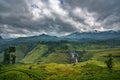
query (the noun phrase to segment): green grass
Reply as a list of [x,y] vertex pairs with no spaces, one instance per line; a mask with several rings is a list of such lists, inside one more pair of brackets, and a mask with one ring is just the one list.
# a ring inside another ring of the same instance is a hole
[[57,63],[68,63],[68,59],[67,54],[63,53],[52,53],[48,56],[43,58],[44,59],[40,62],[43,63],[52,63],[50,62]]
[[30,80],[30,77],[26,74],[22,72],[14,71],[10,71],[6,72],[5,72],[1,74],[0,75],[0,80],[14,80],[12,79],[17,80],[23,80],[21,79],[26,80]]
[[[70,62],[69,58],[70,56],[69,52],[73,50],[77,51],[79,55],[84,49],[86,52],[85,54],[84,52],[82,58],[79,58],[79,60],[83,62],[89,60],[96,60],[104,62],[105,58],[104,56],[108,55],[109,54],[113,54],[114,59],[116,63],[118,62],[119,64],[120,60],[120,57],[119,59],[120,53],[120,47],[118,46],[113,46],[111,47],[110,45],[102,44],[91,44],[87,43],[89,44],[84,44],[68,42],[55,42],[57,43],[47,42],[49,43],[27,44],[20,44],[16,46],[16,50],[15,54],[17,58],[16,59],[16,63],[41,63],[39,64],[44,63],[53,63],[51,62],[58,63],[68,63]],[[3,60],[3,53],[1,53],[0,56],[0,62],[4,61]],[[118,56],[119,57],[114,57],[114,56]]]
[[[41,63],[39,64],[47,63],[53,63],[51,62],[58,63],[69,63],[69,58],[70,56],[69,52],[73,50],[77,51],[79,55],[80,53],[81,55],[81,53],[84,49],[86,52],[85,54],[84,52],[82,58],[79,58],[79,60],[83,62],[89,60],[96,60],[104,62],[106,57],[103,57],[109,55],[107,54],[112,54],[114,56],[120,56],[120,47],[109,47],[106,45],[83,45],[85,46],[81,45],[76,45],[69,43],[62,43],[56,46],[44,44],[39,44],[33,49],[28,53],[26,55],[21,61],[23,63]],[[118,57],[114,57],[115,62],[120,62],[120,58]]]
[[20,62],[29,63],[33,63],[37,61],[42,55],[43,54],[48,50],[48,47],[44,45],[39,45],[32,50],[32,51],[27,54],[27,56],[25,56],[25,58]]
[[[116,66],[114,66],[112,73],[108,71],[108,70],[105,65],[104,63],[102,66],[100,61],[90,60],[88,61],[75,64],[58,64],[54,63],[38,65],[39,64],[25,65],[14,65],[4,66],[1,71],[0,74],[0,80],[119,80],[120,78],[119,73],[120,75],[120,64]],[[29,69],[30,65],[33,68]]]

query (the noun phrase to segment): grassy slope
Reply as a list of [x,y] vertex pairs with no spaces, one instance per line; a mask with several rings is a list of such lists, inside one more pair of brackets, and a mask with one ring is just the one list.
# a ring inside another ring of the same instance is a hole
[[62,43],[49,49],[49,47],[53,46],[52,45],[42,44],[38,44],[38,46],[36,47],[31,51],[27,54],[21,62],[26,63],[52,63],[50,62],[59,63],[68,63],[69,61],[69,53],[68,55],[69,51],[74,50],[78,51],[78,54],[80,54],[80,50],[81,52],[84,48],[86,52],[80,60],[83,62],[84,61],[91,60],[89,59],[101,61],[103,62],[104,61],[106,57],[103,56],[106,56],[111,53],[112,54],[114,55],[112,56],[117,56],[119,57],[114,57],[115,62],[119,62],[120,60],[119,55],[120,57],[120,47],[109,47],[105,45],[106,46],[102,45],[103,46],[99,45],[101,46],[97,45],[90,45],[84,46],[68,43]]
[[[102,57],[108,55],[110,53],[111,53],[115,56],[119,56],[118,57],[114,57],[115,61],[118,62],[120,61],[120,47],[111,47],[107,45],[101,44],[100,45],[94,44],[81,44],[75,43],[75,44],[68,42],[70,43],[66,43],[62,42],[64,43],[50,43],[50,45],[46,44],[48,43],[42,44],[41,43],[36,46],[37,45],[29,44],[21,44],[15,47],[17,48],[15,55],[17,56],[17,58],[16,62],[19,63],[17,62],[28,63],[49,63],[53,62],[58,63],[67,63],[69,62],[69,58],[68,60],[70,54],[68,53],[73,50],[78,51],[78,54],[81,54],[82,49],[83,50],[87,51],[86,52],[80,60],[81,61],[86,61],[92,59],[101,61],[105,60],[105,57]],[[4,60],[3,59],[3,54],[0,54],[0,61]]]
[[106,57],[103,57],[109,55],[107,54],[112,54],[114,56],[118,56],[118,57],[114,57],[115,60],[118,61],[116,60],[120,61],[119,57],[120,58],[119,55],[120,57],[120,47],[115,47],[117,48],[110,48],[102,49],[98,49],[86,50],[87,51],[87,55],[86,53],[83,58],[82,57],[83,61],[85,60],[89,60],[89,58],[94,60],[103,61],[104,61]]
[[[0,73],[0,80],[119,80],[120,78],[119,73],[120,75],[120,65],[114,67],[113,71],[111,74],[108,70],[105,66],[105,65],[100,66],[101,62],[93,60],[90,60],[88,61],[75,64],[58,64],[54,63],[39,65],[20,65],[7,66],[3,67],[1,72]],[[30,66],[33,68],[31,69],[29,69]]]
[[[16,48],[16,52],[15,53],[11,53],[11,54],[15,54],[17,58],[16,59],[16,63],[18,63],[26,56],[28,52],[32,50],[35,46],[37,44],[33,44],[23,43],[24,44],[19,44],[15,46]],[[1,54],[0,52],[0,62],[4,61],[3,60],[4,50]]]
[[47,51],[48,47],[44,45],[38,45],[38,46],[34,48],[31,52],[29,52],[21,62],[28,63],[33,63],[37,61],[39,57],[40,58],[42,55],[43,54]]
[[15,56],[16,54],[17,60],[16,61],[18,62],[24,58],[22,57],[24,57],[31,46],[28,44],[23,44],[16,46],[17,51],[16,49]]
[[43,58],[44,59],[40,62],[43,63],[52,63],[50,62],[59,63],[67,63],[68,62],[68,58],[67,54],[63,53],[52,53],[48,56]]
[[[30,52],[25,57],[22,61],[24,63],[52,63],[50,62],[59,63],[67,63],[69,62],[69,58],[68,60],[70,54],[68,53],[72,50],[78,51],[78,54],[81,54],[81,52],[84,48],[86,52],[85,54],[84,52],[82,59],[81,57],[80,61],[85,61],[93,59],[93,60],[104,61],[106,57],[103,56],[107,56],[109,54],[113,54],[113,56],[117,56],[119,57],[114,57],[114,59],[117,63],[118,62],[120,61],[120,47],[109,47],[105,45],[106,46],[101,45],[103,46],[99,45],[101,46],[97,45],[92,45],[84,46],[84,47],[80,45],[74,45],[70,43],[64,43],[58,46],[53,47],[51,51],[49,51],[49,46],[45,44],[44,45],[42,44],[38,44],[38,46],[36,47]],[[47,52],[47,56],[43,54],[46,54]],[[100,47],[102,48],[99,48]]]

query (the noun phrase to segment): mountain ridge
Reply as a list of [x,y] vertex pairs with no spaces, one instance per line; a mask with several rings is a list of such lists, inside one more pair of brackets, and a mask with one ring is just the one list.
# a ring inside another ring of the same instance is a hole
[[71,39],[88,39],[86,38],[90,39],[94,39],[97,40],[95,39],[100,40],[111,39],[116,38],[120,38],[120,32],[118,31],[105,31],[103,32],[85,32],[79,33],[81,32],[75,32],[69,35],[65,36],[66,38]]
[[42,34],[37,36],[23,37],[8,39],[2,39],[3,43],[8,42],[13,42],[11,43],[17,42],[15,43],[28,42],[32,42],[47,41],[59,41],[63,40],[70,41],[79,41],[85,39],[98,40],[102,40],[115,39],[119,39],[120,37],[120,31],[114,31],[110,30],[112,31],[97,32],[75,32],[68,35],[59,37],[55,36],[48,35],[46,34]]

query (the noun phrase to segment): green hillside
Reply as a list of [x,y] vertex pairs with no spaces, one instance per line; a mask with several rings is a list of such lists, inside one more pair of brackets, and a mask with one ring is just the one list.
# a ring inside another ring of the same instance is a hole
[[42,56],[42,54],[43,54],[48,50],[48,46],[44,45],[39,45],[36,47],[31,51],[27,54],[21,62],[28,63],[34,63],[38,61],[39,61]]
[[[22,44],[19,44],[15,46],[16,48],[16,53],[15,51],[16,59],[16,63],[26,63],[24,64],[33,63],[43,64],[46,63],[59,63],[63,64],[64,62],[64,64],[71,63],[75,63],[75,58],[73,61],[71,58],[71,52],[75,51],[78,56],[77,57],[78,61],[81,62],[87,61],[90,60],[94,60],[101,61],[103,62],[108,54],[112,54],[115,61],[115,62],[119,62],[120,60],[120,46],[117,45],[117,46],[110,45],[105,43],[87,43],[85,44],[73,42],[67,42],[63,41],[61,42],[41,42],[34,44],[30,44],[26,43]],[[3,59],[3,56],[4,52],[3,51],[0,55],[0,60],[2,63]]]
[[[16,45],[16,53],[15,51],[16,59],[16,63],[18,64],[10,65],[6,65],[0,64],[0,80],[119,80],[120,78],[119,73],[120,75],[120,46],[117,46],[107,45],[104,43],[99,44],[93,43],[84,44],[80,43],[68,42],[62,41],[64,42],[40,42],[36,44],[38,45],[28,44],[24,44]],[[110,72],[110,71],[105,64],[105,62],[108,58],[106,57],[110,54],[112,54],[113,61],[113,65],[112,72]],[[4,51],[1,55],[1,58],[4,58],[2,57],[4,53]],[[73,52],[74,54],[74,58],[72,58],[73,56]],[[77,58],[78,62],[75,61]]]
[[102,45],[92,44],[84,45],[80,44],[76,45],[76,43],[65,42],[61,43],[57,43],[53,44],[50,42],[48,43],[40,43],[29,52],[27,53],[25,57],[24,57],[19,61],[22,63],[37,63],[41,64],[46,63],[71,63],[70,58],[71,54],[70,53],[71,51],[75,51],[78,55],[77,60],[78,58],[79,62],[82,62],[90,60],[102,61],[103,62],[108,54],[112,54],[115,61],[115,62],[119,62],[120,60],[120,47],[118,46],[111,47],[107,45]]
[[0,72],[0,80],[119,80],[120,78],[119,73],[120,75],[120,65],[116,64],[116,66],[114,66],[112,73],[108,71],[108,70],[105,65],[106,64],[101,65],[101,62],[93,60],[90,60],[88,61],[75,64],[58,64],[54,63],[38,65],[37,64],[25,65],[18,65],[6,66],[2,67],[1,71]]
[[21,62],[24,63],[49,63],[53,62],[60,63],[67,63],[68,62],[67,58],[68,56],[66,55],[68,55],[66,51],[68,51],[59,47],[61,46],[57,46],[51,45],[52,46],[45,44],[38,44],[37,46],[24,57]]

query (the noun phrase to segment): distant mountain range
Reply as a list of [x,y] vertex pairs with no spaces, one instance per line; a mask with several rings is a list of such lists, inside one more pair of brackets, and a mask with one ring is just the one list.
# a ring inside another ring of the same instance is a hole
[[[15,42],[16,43],[27,42],[31,42],[46,41],[59,41],[63,40],[70,41],[80,41],[85,39],[94,40],[101,40],[116,39],[120,39],[120,31],[111,31],[99,32],[95,31],[97,32],[81,32],[83,33],[77,32],[72,33],[69,35],[60,37],[52,36],[44,34],[38,36],[26,37],[21,37],[13,39],[4,39],[1,41],[10,41],[11,42],[12,40],[13,44]],[[1,40],[3,38],[1,37],[0,37]]]
[[120,31],[110,31],[100,32],[97,31],[93,32],[81,32],[83,33],[77,32],[72,33],[69,35],[60,37],[52,36],[44,34],[38,36],[24,37],[14,38],[6,39],[2,39],[2,37],[0,37],[0,51],[4,49],[6,47],[10,45],[17,45],[23,43],[28,43],[33,44],[43,41],[54,41],[52,42],[57,41],[72,41],[84,43],[89,42],[97,41],[108,40],[113,42],[114,40],[116,41],[117,39],[117,42],[120,42]]
[[115,31],[106,31],[104,32],[85,32],[81,33],[77,32],[71,34],[67,36],[65,36],[65,38],[70,39],[74,41],[77,41],[82,39],[86,39],[99,40],[105,40],[118,38],[117,39],[119,38],[120,40],[120,32],[118,31],[119,32]]

